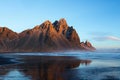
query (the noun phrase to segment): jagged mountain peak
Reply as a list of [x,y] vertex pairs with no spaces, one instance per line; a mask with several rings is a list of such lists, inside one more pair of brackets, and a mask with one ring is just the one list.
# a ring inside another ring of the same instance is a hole
[[47,20],[42,23],[43,24],[47,25],[52,24],[51,21]]
[[86,39],[85,44],[89,47],[91,47],[92,46],[90,42],[87,40]]
[[67,21],[63,18],[62,18],[58,21],[57,19],[53,24],[53,25],[56,30],[59,34],[63,34],[63,36],[66,32],[69,26],[67,25]]
[[67,21],[63,18],[61,18],[58,22],[59,29],[62,30],[66,30],[68,27]]
[[50,27],[55,28],[56,31],[61,33],[66,30],[67,30],[68,26],[66,20],[63,18],[62,18],[58,21],[57,19],[55,22],[51,23],[51,21],[47,20],[45,21],[40,25],[35,26],[33,29],[45,29]]
[[51,27],[53,28],[53,27],[52,23],[48,20],[46,20],[46,21],[42,23],[39,27],[41,28],[39,29],[47,29]]
[[67,23],[65,19],[66,18],[62,18],[59,20],[59,24],[66,25],[67,25]]

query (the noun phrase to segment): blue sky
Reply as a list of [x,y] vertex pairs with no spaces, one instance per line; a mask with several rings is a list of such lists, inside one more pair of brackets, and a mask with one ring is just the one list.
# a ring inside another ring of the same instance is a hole
[[65,18],[70,26],[74,26],[78,33],[81,41],[89,40],[96,48],[120,48],[120,0],[0,0],[0,26],[6,26],[11,29],[17,32],[20,32],[24,30],[29,28],[33,28],[35,25],[39,25],[40,24],[46,20],[50,20],[52,22],[61,18]]

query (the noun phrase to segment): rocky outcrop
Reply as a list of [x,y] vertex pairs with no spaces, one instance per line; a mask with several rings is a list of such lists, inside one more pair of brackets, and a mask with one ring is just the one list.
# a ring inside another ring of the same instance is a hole
[[80,41],[79,37],[75,29],[71,26],[72,27],[68,26],[68,25],[65,19],[61,19],[58,21],[54,21],[56,22],[52,23],[48,20],[44,22],[40,25],[35,26],[33,29],[29,29],[22,32],[18,34],[19,33],[14,32],[11,30],[7,28],[3,27],[0,28],[0,51],[3,52],[39,52],[44,51],[42,52],[51,51],[68,50],[95,50],[94,46],[93,48],[90,42],[86,41],[85,43],[81,42]]
[[89,41],[85,41],[87,42],[81,42],[80,44],[83,49],[90,50],[95,50],[95,49]]

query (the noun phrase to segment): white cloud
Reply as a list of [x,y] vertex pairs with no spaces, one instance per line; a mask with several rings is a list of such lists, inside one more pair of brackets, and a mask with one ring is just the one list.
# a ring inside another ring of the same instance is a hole
[[120,38],[115,36],[98,36],[94,38],[94,40],[99,41],[104,41],[109,40],[116,41],[120,41]]
[[109,40],[120,41],[120,38],[113,36],[108,36],[105,38]]

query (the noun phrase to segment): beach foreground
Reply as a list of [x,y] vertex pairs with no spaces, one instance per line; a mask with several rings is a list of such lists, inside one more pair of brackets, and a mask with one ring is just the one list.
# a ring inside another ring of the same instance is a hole
[[65,52],[63,53],[16,53],[0,54],[0,60],[1,58],[0,65],[0,80],[120,80],[119,73],[120,75],[120,53],[107,53],[85,52]]

